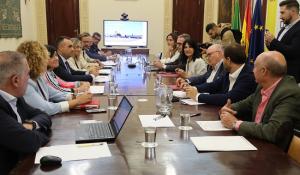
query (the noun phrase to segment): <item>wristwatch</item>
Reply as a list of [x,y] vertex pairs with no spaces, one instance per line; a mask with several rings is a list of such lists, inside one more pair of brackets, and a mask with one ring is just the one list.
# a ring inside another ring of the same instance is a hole
[[38,129],[37,128],[37,123],[33,121],[26,121],[23,123],[32,124],[32,130]]

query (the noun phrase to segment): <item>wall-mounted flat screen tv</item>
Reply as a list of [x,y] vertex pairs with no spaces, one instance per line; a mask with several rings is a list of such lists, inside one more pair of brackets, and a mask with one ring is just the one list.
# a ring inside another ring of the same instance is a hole
[[104,45],[107,46],[120,46],[139,47],[147,47],[148,31],[148,22],[146,21],[131,21],[111,20],[104,20],[103,23],[103,32],[104,38],[103,36]]

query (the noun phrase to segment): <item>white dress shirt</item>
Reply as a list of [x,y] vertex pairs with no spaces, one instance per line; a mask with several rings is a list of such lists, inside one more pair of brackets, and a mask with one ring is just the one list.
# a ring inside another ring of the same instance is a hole
[[16,114],[18,123],[22,123],[22,120],[17,110],[17,105],[16,107],[17,99],[17,98],[4,91],[0,90],[0,94],[9,104],[15,113]]
[[234,72],[229,74],[229,79],[230,83],[228,91],[231,91],[233,86],[234,86],[235,83],[237,78],[239,75],[241,71],[245,65],[244,63],[243,65],[242,65]]
[[284,27],[285,28],[278,38],[278,42],[279,40],[280,42],[283,37],[292,27],[293,26],[300,20],[300,18],[299,18],[292,23]]
[[212,71],[209,77],[207,78],[206,83],[210,83],[213,82],[215,76],[218,71],[220,66],[223,62],[222,58],[215,66],[215,67]]

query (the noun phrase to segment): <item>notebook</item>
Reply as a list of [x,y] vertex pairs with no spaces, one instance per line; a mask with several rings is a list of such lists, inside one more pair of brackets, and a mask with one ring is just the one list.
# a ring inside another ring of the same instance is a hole
[[133,107],[129,100],[124,96],[121,101],[117,109],[109,123],[81,123],[80,122],[79,127],[77,127],[75,131],[76,139],[76,143],[83,143],[100,142],[104,141],[108,142],[112,142],[116,139],[127,119]]

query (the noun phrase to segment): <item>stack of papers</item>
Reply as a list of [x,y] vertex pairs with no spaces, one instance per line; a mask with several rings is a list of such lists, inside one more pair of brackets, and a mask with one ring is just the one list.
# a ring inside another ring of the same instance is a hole
[[181,99],[180,102],[184,104],[191,105],[201,105],[205,103],[200,103],[192,99]]
[[254,146],[247,140],[242,136],[205,136],[201,137],[190,137],[191,140],[199,152],[200,151],[239,151],[252,150],[256,150],[258,149]]
[[111,70],[109,69],[100,69],[99,72],[99,74],[105,74],[109,75],[111,72]]
[[80,160],[89,159],[94,159],[102,157],[111,157],[111,153],[108,146],[106,142],[100,142],[98,143],[79,144],[63,145],[44,147],[40,148],[38,152],[36,154],[35,160],[35,164],[39,164],[40,162],[41,157],[48,155],[56,156],[61,158],[63,162],[64,161]]
[[197,124],[205,131],[227,131],[232,129],[225,128],[221,122],[222,121],[196,121]]
[[182,91],[173,91],[173,96],[180,98],[186,98],[186,92]]
[[141,122],[143,128],[144,127],[175,127],[175,126],[171,120],[170,120],[169,116],[166,116],[162,118],[157,118],[161,115],[139,115],[139,118]]
[[109,80],[109,76],[99,76],[95,77],[94,81],[98,83],[102,83],[110,81]]
[[108,61],[100,62],[103,63],[104,66],[115,66],[118,64],[110,60]]
[[89,88],[90,93],[95,94],[103,94],[104,92],[104,86],[90,86],[90,90]]

